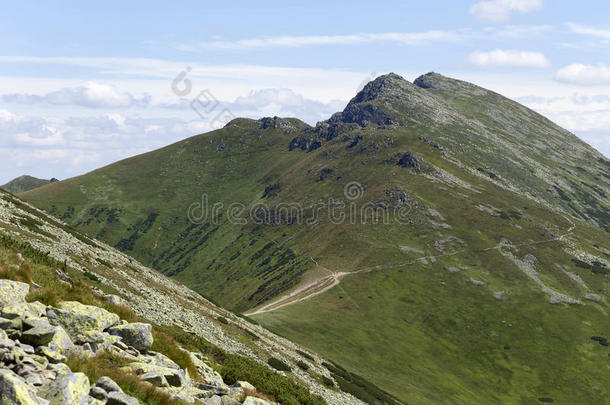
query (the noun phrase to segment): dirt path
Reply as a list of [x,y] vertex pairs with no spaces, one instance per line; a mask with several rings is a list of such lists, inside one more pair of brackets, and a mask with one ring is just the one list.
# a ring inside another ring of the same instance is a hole
[[[340,272],[332,271],[320,265],[316,260],[311,257],[310,258],[318,267],[330,273],[328,276],[321,277],[301,286],[271,303],[267,304],[255,311],[243,314],[248,316],[271,312],[289,305],[295,304],[306,300],[323,293],[339,285],[341,278],[350,275],[365,273],[406,266],[425,261],[432,258],[447,257],[469,252],[470,253],[484,252],[497,249],[501,246],[502,242],[498,244],[488,248],[476,250],[469,250],[465,249],[443,254],[422,256],[406,262],[373,266],[364,268],[350,272]],[[565,219],[570,223],[570,227],[561,235],[546,239],[537,241],[512,244],[511,246],[515,247],[546,243],[554,241],[560,241],[573,232],[576,226],[570,219],[564,216]]]

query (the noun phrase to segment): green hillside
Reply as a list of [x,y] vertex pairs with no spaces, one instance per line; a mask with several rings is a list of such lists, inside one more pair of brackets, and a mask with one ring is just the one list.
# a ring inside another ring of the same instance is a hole
[[[411,83],[392,73],[370,82],[343,110],[313,128],[294,118],[234,119],[224,128],[74,178],[24,193],[22,197],[88,234],[114,246],[232,310],[245,312],[269,328],[322,353],[402,400],[419,404],[537,403],[551,399],[558,403],[607,403],[610,393],[608,348],[602,344],[610,335],[608,305],[610,256],[609,225],[610,161],[577,138],[526,107],[477,86],[431,73]],[[335,376],[342,371],[329,364]]]
[[9,192],[16,194],[32,190],[47,184],[58,181],[58,180],[54,178],[50,180],[36,178],[28,175],[24,175],[14,179],[0,187]]

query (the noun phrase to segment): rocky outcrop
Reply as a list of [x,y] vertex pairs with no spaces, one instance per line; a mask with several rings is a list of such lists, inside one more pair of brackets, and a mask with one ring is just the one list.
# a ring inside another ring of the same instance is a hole
[[[194,376],[163,354],[150,350],[153,344],[152,325],[143,322],[129,323],[120,320],[118,316],[102,308],[73,301],[59,303],[57,307],[46,306],[38,302],[19,302],[2,306],[2,316],[0,320],[0,404],[21,405],[43,404],[56,405],[72,404],[79,405],[101,404],[118,405],[135,405],[139,403],[137,399],[124,393],[118,384],[109,377],[101,377],[93,386],[85,374],[72,371],[66,364],[67,356],[94,356],[105,352],[118,357],[125,363],[119,370],[127,375],[134,375],[172,397],[190,403],[233,405],[245,404],[270,405],[268,401],[253,397],[246,397],[245,393],[257,392],[255,387],[246,381],[241,381],[231,387],[225,384],[221,376],[206,363],[203,354],[185,351],[196,366],[199,375]],[[22,301],[30,286],[26,284],[1,280],[0,302]]]

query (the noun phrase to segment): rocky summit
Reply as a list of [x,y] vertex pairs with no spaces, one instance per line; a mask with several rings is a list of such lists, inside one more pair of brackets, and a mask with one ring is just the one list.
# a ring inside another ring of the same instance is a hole
[[[204,338],[229,354],[246,354],[331,403],[444,404],[467,403],[606,403],[609,395],[608,361],[610,269],[610,161],[573,134],[519,103],[475,84],[430,72],[411,82],[391,72],[371,80],[338,112],[313,126],[291,117],[235,118],[223,127],[79,176],[6,197],[5,234],[17,233],[67,266],[66,275],[110,287],[104,294],[120,295],[145,320],[129,319],[129,324],[144,323],[171,325]],[[134,326],[109,325],[109,318],[100,332],[85,332],[72,343],[82,345],[99,334],[128,342],[137,351],[149,344]],[[70,323],[62,314],[75,298],[69,293],[47,316],[69,333]],[[227,359],[218,369],[228,384],[236,383]],[[305,401],[293,390],[289,398],[273,393],[276,402]],[[242,373],[239,378],[262,390],[261,381]],[[156,374],[152,381],[171,384]],[[213,313],[208,321],[200,319],[202,313]]]

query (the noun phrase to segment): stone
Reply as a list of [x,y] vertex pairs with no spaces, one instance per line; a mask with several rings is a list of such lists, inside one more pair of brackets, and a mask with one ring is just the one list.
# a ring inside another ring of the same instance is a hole
[[10,370],[0,369],[0,404],[5,405],[41,405],[46,403],[46,401],[42,400],[36,396],[33,389],[22,379]]
[[221,396],[230,394],[230,388],[225,385],[225,386],[212,385],[200,383],[196,385],[198,389],[216,394]]
[[272,403],[262,399],[256,397],[248,396],[243,403],[243,405],[272,405]]
[[246,381],[238,381],[232,386],[235,387],[239,387],[243,389],[244,390],[249,390],[256,391],[256,387]]
[[57,378],[48,388],[46,397],[49,401],[49,405],[63,405],[67,404],[80,405],[87,405],[89,402],[89,392],[90,390],[89,381],[85,374],[81,373],[69,373]]
[[62,363],[66,361],[66,357],[57,351],[45,346],[41,346],[39,347],[38,348],[38,352],[42,355],[46,357],[50,363],[56,364],[58,363]]
[[27,330],[22,332],[20,340],[28,344],[35,346],[44,346],[48,344],[52,340],[56,330],[53,326],[46,326],[40,325]]
[[41,303],[37,301],[32,303],[23,302],[19,303],[14,303],[5,306],[2,310],[2,317],[8,319],[12,319],[19,318],[23,319],[32,318],[39,318],[46,313],[46,306]]
[[222,400],[220,396],[216,395],[213,396],[205,401],[205,404],[208,405],[222,405]]
[[106,376],[103,376],[98,379],[95,385],[96,386],[102,389],[106,392],[108,393],[115,392],[122,392],[121,388],[120,388],[116,382],[115,382],[110,378]]
[[75,346],[70,337],[64,329],[60,326],[55,326],[55,333],[51,341],[49,342],[48,346],[53,349],[61,353],[66,353],[66,352],[75,348]]
[[135,398],[121,392],[117,391],[113,391],[108,394],[106,405],[139,405],[139,401]]
[[127,302],[121,297],[117,295],[111,294],[107,294],[109,295],[105,295],[105,299],[109,302],[116,305],[121,305],[126,306],[127,304]]
[[25,298],[29,292],[30,287],[29,284],[19,282],[10,280],[2,279],[0,282],[0,307],[12,304],[21,302],[25,302]]
[[98,307],[83,304],[73,301],[68,301],[59,303],[59,308],[54,308],[46,312],[51,324],[63,327],[74,343],[80,344],[100,342],[104,340],[101,332],[108,328],[119,324],[120,320],[119,316]]
[[201,359],[201,354],[198,353],[188,352],[199,373],[205,382],[210,385],[215,386],[220,386],[224,387],[225,385],[223,380],[219,373],[214,370]]
[[145,351],[149,350],[153,343],[152,328],[150,324],[144,323],[128,323],[128,324],[116,326],[107,330],[111,335],[120,336],[125,344],[131,346],[140,351]]
[[28,354],[34,354],[35,352],[35,351],[34,347],[28,344],[22,343],[20,343],[20,346],[23,351]]
[[156,372],[149,372],[141,375],[138,377],[142,380],[150,383],[158,387],[168,387],[169,385],[166,379],[162,373]]
[[107,395],[106,391],[99,387],[95,386],[91,388],[89,394],[92,397],[99,400],[105,401],[107,397]]
[[12,330],[13,331],[22,329],[22,323],[21,319],[17,318],[12,319],[0,318],[0,329],[4,331]]

